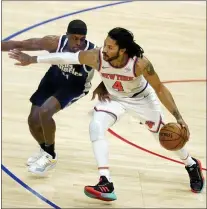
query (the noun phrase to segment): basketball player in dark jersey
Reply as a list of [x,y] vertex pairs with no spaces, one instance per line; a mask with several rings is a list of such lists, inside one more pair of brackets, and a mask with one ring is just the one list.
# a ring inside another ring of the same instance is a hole
[[[43,174],[48,170],[54,167],[57,161],[57,156],[55,152],[55,135],[56,125],[53,116],[62,109],[72,104],[87,94],[91,86],[91,79],[93,78],[94,70],[90,67],[86,65],[79,65],[61,64],[59,65],[51,65],[51,66],[42,79],[37,89],[31,97],[30,100],[32,104],[31,110],[28,119],[29,130],[40,146],[40,151],[36,154],[27,160],[28,170],[33,173],[39,174]],[[46,36],[42,38],[33,38],[21,41],[15,41],[11,40],[2,42],[2,51],[8,51],[14,49],[18,49],[22,51],[34,51],[45,50],[51,53],[54,52],[76,52],[80,50],[87,50],[95,48],[94,44],[86,40],[87,30],[86,24],[80,20],[74,20],[69,23],[66,34],[61,36]]]

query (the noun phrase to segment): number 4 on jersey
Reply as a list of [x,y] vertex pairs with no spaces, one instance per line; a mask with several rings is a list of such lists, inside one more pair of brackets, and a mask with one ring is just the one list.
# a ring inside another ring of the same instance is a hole
[[112,87],[116,90],[119,91],[124,91],[122,84],[120,81],[116,81]]

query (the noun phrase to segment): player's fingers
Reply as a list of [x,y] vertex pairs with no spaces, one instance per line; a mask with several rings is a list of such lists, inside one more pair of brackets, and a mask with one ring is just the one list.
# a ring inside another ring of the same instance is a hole
[[13,59],[18,60],[18,56],[14,55],[9,55],[9,58]]
[[103,100],[105,103],[108,99],[104,94],[103,96]]
[[107,94],[107,100],[110,101],[111,101],[111,98],[109,94]]
[[21,66],[25,66],[21,63],[16,63],[13,65]]
[[12,54],[19,55],[21,53],[19,51],[15,50],[10,50],[9,53]]
[[188,126],[186,124],[182,124],[182,128],[184,128],[189,132]]
[[110,98],[108,94],[103,94],[104,101],[107,102],[105,101],[110,101]]
[[190,132],[188,126],[186,129],[188,133],[189,137],[190,136]]
[[98,100],[103,101],[104,101],[104,98],[102,93],[100,93],[98,94],[100,99]]
[[180,124],[181,128],[185,128],[185,124],[182,122],[177,122]]
[[17,49],[12,49],[14,50],[9,50],[12,52],[16,54],[18,54],[23,53],[21,51]]
[[97,94],[93,92],[93,94],[91,100],[94,100],[96,95]]
[[102,101],[101,95],[99,93],[98,95],[98,100],[101,101]]
[[12,52],[9,52],[8,55],[11,56],[16,56],[16,54]]
[[190,133],[190,132],[187,125],[186,124],[183,128],[186,130],[188,137],[189,135],[188,139],[189,141]]
[[14,52],[9,52],[8,55],[11,56],[19,57],[19,54],[13,53]]
[[106,102],[107,99],[103,93],[101,97],[103,102]]

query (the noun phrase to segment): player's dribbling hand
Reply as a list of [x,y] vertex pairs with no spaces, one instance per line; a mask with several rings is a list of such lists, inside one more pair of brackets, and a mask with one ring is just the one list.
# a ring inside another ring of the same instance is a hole
[[177,123],[181,125],[182,128],[185,128],[188,134],[188,136],[190,136],[190,132],[188,126],[183,119],[179,119],[178,118]]
[[14,59],[20,62],[16,63],[15,64],[15,65],[24,66],[26,66],[32,63],[32,57],[29,55],[24,53],[17,49],[12,49],[14,50],[10,50],[8,54],[9,56],[9,58]]

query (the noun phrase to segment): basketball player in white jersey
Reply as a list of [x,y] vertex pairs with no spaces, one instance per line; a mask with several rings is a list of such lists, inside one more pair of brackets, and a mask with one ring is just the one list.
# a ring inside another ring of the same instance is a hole
[[[20,61],[15,64],[23,66],[34,63],[39,63],[62,64],[66,63],[75,64],[85,64],[94,68],[99,72],[105,86],[110,95],[112,101],[99,101],[95,108],[94,114],[90,123],[90,137],[99,172],[100,179],[97,185],[93,186],[85,186],[84,192],[89,197],[107,201],[117,200],[114,191],[114,187],[110,177],[108,157],[108,144],[105,137],[105,133],[109,127],[113,126],[126,111],[131,110],[136,112],[137,116],[158,141],[159,130],[163,125],[163,116],[159,100],[175,118],[178,123],[189,132],[188,127],[181,115],[176,105],[170,92],[161,82],[150,61],[143,55],[144,51],[139,45],[134,42],[133,34],[124,28],[113,28],[108,34],[104,42],[104,46],[99,49],[95,49],[87,51],[80,51],[75,54],[71,53],[56,53],[40,56],[31,56],[22,53],[15,49],[9,53],[10,58]],[[192,191],[197,193],[202,191],[204,180],[202,173],[202,169],[200,161],[191,157],[185,148],[175,152],[183,162],[190,178],[190,186]]]

